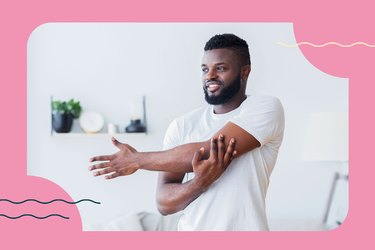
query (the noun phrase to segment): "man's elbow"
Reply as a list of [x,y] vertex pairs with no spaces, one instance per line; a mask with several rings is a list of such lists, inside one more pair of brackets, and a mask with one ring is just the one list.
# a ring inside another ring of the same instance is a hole
[[165,207],[159,206],[158,205],[158,210],[161,215],[166,216],[172,214],[169,210],[164,208]]
[[156,202],[157,202],[157,208],[160,214],[164,216],[170,215],[175,213],[181,210],[179,209],[174,205],[172,201],[167,200],[158,198]]

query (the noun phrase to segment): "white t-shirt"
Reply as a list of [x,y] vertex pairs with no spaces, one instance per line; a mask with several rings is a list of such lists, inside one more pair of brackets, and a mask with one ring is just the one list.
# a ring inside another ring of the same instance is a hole
[[[283,137],[284,127],[284,114],[282,105],[277,98],[268,96],[249,96],[236,110],[223,114],[215,114],[212,106],[200,108],[174,120],[168,128],[164,141],[164,149],[169,149],[183,144],[208,140],[228,122],[234,123],[242,128],[252,135],[260,142],[261,146],[233,160],[221,177],[211,185],[207,191],[202,194],[185,208],[178,224],[178,230],[186,231],[195,230],[223,231],[232,230],[268,230],[265,208],[265,199],[271,173],[274,167]],[[185,177],[193,177],[193,173],[188,173]]]

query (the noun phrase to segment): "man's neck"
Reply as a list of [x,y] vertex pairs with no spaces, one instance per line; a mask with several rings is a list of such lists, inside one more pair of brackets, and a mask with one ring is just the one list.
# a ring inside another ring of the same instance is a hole
[[246,100],[247,97],[246,94],[239,98],[232,98],[234,99],[224,104],[216,105],[215,104],[213,109],[215,114],[222,114],[227,113],[234,110],[239,107],[244,100]]

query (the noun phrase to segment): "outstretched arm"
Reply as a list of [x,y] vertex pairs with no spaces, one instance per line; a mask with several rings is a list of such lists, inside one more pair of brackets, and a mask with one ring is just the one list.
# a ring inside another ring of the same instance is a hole
[[162,215],[166,215],[174,213],[182,210],[203,193],[207,190],[210,185],[217,180],[226,169],[236,154],[235,147],[235,139],[230,140],[229,146],[225,149],[224,140],[224,136],[220,135],[218,139],[214,138],[211,141],[210,150],[208,159],[204,160],[202,158],[204,154],[204,148],[202,148],[194,154],[192,161],[193,170],[195,175],[193,179],[181,184],[184,174],[180,173],[163,172],[159,174],[156,198],[158,209]]
[[[104,161],[98,164],[93,165],[88,169],[93,170],[98,170],[93,174],[97,176],[105,174],[108,179],[131,174],[140,169],[169,172],[174,173],[181,173],[192,172],[193,168],[191,158],[198,149],[203,147],[204,149],[202,159],[208,159],[210,148],[210,140],[182,145],[169,150],[157,152],[138,152],[129,145],[121,143],[114,139],[113,140],[114,145],[118,147],[119,151],[113,155],[97,156],[90,159],[91,162]],[[229,140],[233,137],[236,141],[236,145],[237,157],[255,148],[260,146],[260,143],[250,134],[242,128],[231,122],[229,122],[212,137],[217,139],[220,134],[225,135],[224,142],[225,145],[229,145]]]

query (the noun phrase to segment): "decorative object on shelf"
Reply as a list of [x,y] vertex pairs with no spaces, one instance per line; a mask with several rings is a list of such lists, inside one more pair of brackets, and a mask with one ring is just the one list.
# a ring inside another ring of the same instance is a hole
[[92,111],[86,111],[81,114],[79,121],[80,126],[84,132],[89,133],[96,133],[103,129],[104,124],[104,120],[103,116],[100,113]]
[[114,134],[118,133],[118,126],[112,123],[108,123],[107,128],[108,135],[109,134]]
[[[125,132],[128,133],[143,133],[147,132],[146,119],[146,113],[145,96],[143,96],[142,101],[142,103],[141,103],[134,101],[130,103],[130,124],[125,128]],[[143,124],[141,118],[143,115]]]
[[[334,175],[328,197],[323,223],[329,226],[336,227],[342,223],[348,211],[348,133],[348,113],[340,112],[329,112],[325,113],[314,113],[310,115],[308,123],[306,140],[302,158],[306,161],[333,163],[338,163],[341,167]],[[339,188],[341,186],[341,191]]]
[[141,123],[141,121],[140,119],[130,120],[130,125],[127,126],[125,130],[128,133],[142,133],[146,131],[145,125],[144,127]]
[[79,101],[75,101],[74,99],[70,99],[68,102],[59,100],[53,101],[52,97],[51,99],[52,119],[52,128],[58,133],[67,133],[71,131],[73,120],[74,119],[79,117],[82,110],[81,106]]

